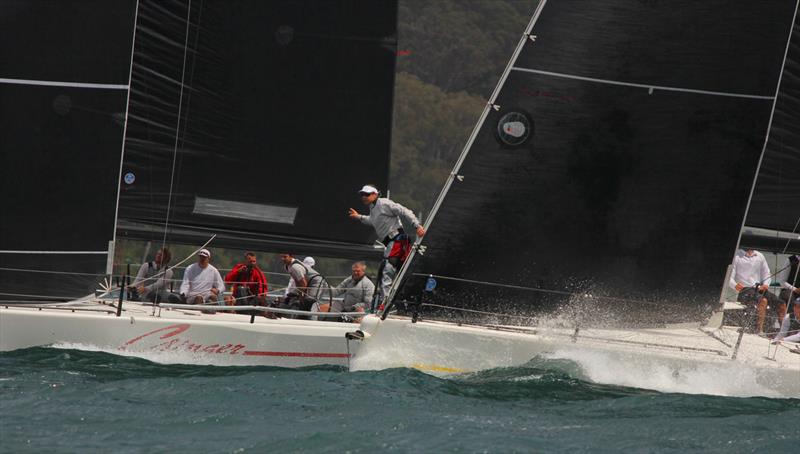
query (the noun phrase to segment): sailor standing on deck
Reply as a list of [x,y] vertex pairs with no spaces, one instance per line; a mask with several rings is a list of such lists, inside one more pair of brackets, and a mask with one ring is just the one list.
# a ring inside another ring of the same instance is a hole
[[378,189],[372,185],[365,185],[359,192],[363,204],[369,206],[369,215],[361,215],[351,207],[349,211],[349,217],[373,227],[385,247],[383,260],[378,271],[379,295],[381,301],[387,296],[398,271],[410,252],[411,244],[408,235],[403,231],[401,219],[415,228],[418,237],[424,236],[425,232],[424,228],[411,210],[387,198],[381,198]]

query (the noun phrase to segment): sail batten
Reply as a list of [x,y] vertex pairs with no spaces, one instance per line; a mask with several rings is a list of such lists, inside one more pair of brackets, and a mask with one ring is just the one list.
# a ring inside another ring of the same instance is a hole
[[126,84],[106,84],[98,83],[78,82],[64,81],[42,80],[20,79],[4,78],[0,78],[0,84],[31,85],[35,85],[57,87],[86,88],[106,89],[115,90],[128,90],[129,86]]
[[775,95],[762,95],[741,93],[704,90],[682,87],[672,86],[652,85],[614,80],[602,79],[571,74],[566,74],[536,69],[515,67],[511,70],[565,78],[592,82],[606,84],[635,87],[651,90],[670,91],[692,93],[703,94],[715,96],[724,96],[757,99],[770,100],[775,100]]

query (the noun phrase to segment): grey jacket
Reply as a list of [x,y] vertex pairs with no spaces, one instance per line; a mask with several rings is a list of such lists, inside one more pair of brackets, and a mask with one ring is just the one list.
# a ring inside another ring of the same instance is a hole
[[173,278],[173,271],[165,267],[158,269],[154,262],[147,262],[142,264],[132,285],[135,288],[142,284],[145,288],[145,294],[152,292],[158,292],[165,291],[169,287],[168,282]]
[[[328,284],[322,276],[312,268],[308,267],[298,260],[294,260],[290,266],[285,267],[296,287],[290,292],[299,295],[304,294],[309,298],[315,300],[327,300],[329,296],[328,289]],[[308,288],[303,288],[301,283],[304,277],[307,281]]]
[[416,229],[420,224],[413,212],[409,209],[387,198],[378,198],[374,204],[370,205],[370,215],[359,215],[359,220],[363,223],[371,226],[375,229],[379,241],[387,237],[392,238],[398,234],[398,229],[402,226],[401,222],[401,218]]
[[352,310],[356,307],[361,307],[365,309],[370,307],[373,294],[375,289],[374,285],[370,279],[365,276],[358,281],[354,281],[352,277],[348,277],[340,283],[338,287],[333,289],[333,296],[338,297],[344,295],[343,301],[335,301],[332,310],[335,312],[348,311]]

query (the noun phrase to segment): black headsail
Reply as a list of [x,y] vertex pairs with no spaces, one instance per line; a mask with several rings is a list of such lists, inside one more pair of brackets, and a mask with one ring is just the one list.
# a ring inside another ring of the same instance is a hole
[[741,240],[741,245],[777,252],[800,253],[800,168],[800,22],[796,16],[780,84],[780,88],[771,122],[770,134],[759,169]]
[[426,250],[412,259],[397,299],[418,299],[428,275],[440,276],[433,300],[442,305],[510,312],[565,305],[588,297],[593,311],[601,305],[629,312],[639,309],[671,319],[695,315],[700,308],[717,301],[737,240],[764,143],[797,2],[793,0],[760,2],[740,1],[669,2],[624,0],[597,2],[542,0],[437,204],[428,234],[421,244]]
[[215,246],[308,252],[324,255],[364,257],[374,252],[369,229],[355,230],[345,215],[359,185],[368,181],[387,186],[396,44],[397,0],[368,1],[256,0],[232,2],[216,0],[141,1],[135,49],[130,111],[124,157],[117,237],[162,241],[167,229],[167,241],[199,244],[216,232]]
[[3,196],[3,208],[0,217],[0,301],[67,299],[83,296],[94,290],[106,271],[109,243],[113,236],[115,205],[131,59],[136,0],[90,0],[77,2],[7,1],[0,2],[0,192]]

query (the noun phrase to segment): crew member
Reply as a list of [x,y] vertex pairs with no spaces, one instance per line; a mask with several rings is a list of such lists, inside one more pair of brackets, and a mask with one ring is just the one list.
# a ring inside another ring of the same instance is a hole
[[757,307],[757,333],[763,334],[767,308],[771,305],[772,309],[777,309],[780,304],[778,297],[769,291],[771,275],[766,259],[761,253],[752,249],[737,251],[733,261],[733,268],[728,285],[738,293],[737,301],[751,307]]
[[426,231],[411,210],[387,198],[381,198],[379,190],[373,185],[365,185],[359,192],[363,204],[369,206],[369,215],[361,215],[353,208],[349,208],[349,217],[359,221],[374,228],[385,247],[382,263],[378,271],[379,292],[376,300],[373,300],[373,306],[387,297],[395,277],[402,264],[408,256],[411,250],[411,245],[408,235],[403,231],[401,219],[414,228],[418,237],[423,237]]
[[786,312],[786,305],[790,303],[795,299],[800,297],[800,255],[790,255],[785,261],[776,276],[777,281],[780,283],[781,289],[779,298],[783,306],[779,308],[779,315],[782,320]]
[[226,305],[265,305],[268,288],[267,281],[265,276],[258,266],[256,254],[252,252],[247,252],[244,257],[244,262],[236,265],[225,277],[226,284],[232,284],[231,291],[233,295],[225,297]]
[[294,284],[294,289],[286,297],[283,302],[277,307],[307,311],[317,311],[319,307],[319,301],[321,298],[330,297],[330,289],[324,277],[313,268],[294,258],[293,254],[289,253],[285,253],[280,256],[286,270]]
[[168,296],[168,284],[171,280],[173,276],[173,270],[166,268],[171,259],[171,252],[166,248],[162,248],[157,251],[153,261],[146,262],[140,267],[136,277],[129,289],[134,300],[147,301],[155,303],[162,301],[166,301]]
[[224,282],[219,272],[210,262],[211,254],[209,250],[202,249],[197,253],[198,261],[186,268],[180,290],[180,294],[181,300],[189,304],[204,304],[216,302],[220,303],[219,294],[225,291],[225,287]]
[[789,304],[788,312],[784,317],[782,321],[780,331],[775,337],[775,343],[784,342],[800,342],[800,297],[794,299]]
[[330,307],[330,312],[363,312],[370,308],[375,288],[371,280],[365,276],[366,272],[366,263],[362,261],[352,264],[352,274],[341,282],[338,287],[332,289],[334,298],[338,297],[342,297],[341,301],[337,300],[333,301],[330,306],[327,304],[320,305],[320,310],[324,312]]
[[[316,263],[314,258],[310,256],[306,256],[302,261],[304,265],[309,268],[314,268]],[[294,281],[290,276],[290,278],[284,293],[284,296],[288,296],[292,292],[295,287]]]
[[774,339],[777,341],[800,342],[800,255],[792,255],[787,258],[776,277],[782,288],[780,295],[781,306],[779,306],[779,317],[782,321],[780,331]]

